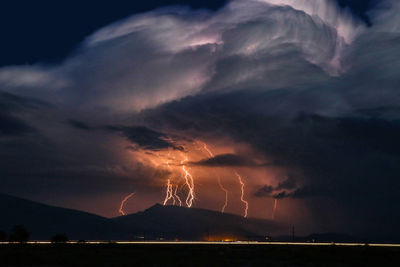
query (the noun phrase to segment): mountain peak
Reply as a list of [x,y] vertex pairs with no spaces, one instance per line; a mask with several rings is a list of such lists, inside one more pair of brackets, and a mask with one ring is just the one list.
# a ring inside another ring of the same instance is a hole
[[160,239],[169,240],[227,240],[237,240],[249,237],[262,237],[277,230],[277,224],[265,220],[255,219],[246,219],[241,216],[203,209],[182,207],[169,205],[165,206],[157,203],[145,211],[110,219],[83,212],[50,206],[10,196],[0,195],[0,213],[3,217],[0,221],[0,231],[8,231],[15,225],[20,224],[25,226],[35,239],[45,240],[57,233],[65,233],[70,239],[113,240],[133,240],[137,239],[156,240]]

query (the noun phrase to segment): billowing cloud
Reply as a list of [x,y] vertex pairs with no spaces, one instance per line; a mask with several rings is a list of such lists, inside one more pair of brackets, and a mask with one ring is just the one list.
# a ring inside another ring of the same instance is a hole
[[[363,28],[362,23],[357,23],[347,12],[339,12],[330,1],[275,1],[237,0],[230,3],[215,14],[181,9],[164,9],[135,16],[101,29],[88,38],[77,53],[59,66],[18,66],[2,68],[0,72],[0,81],[8,91],[19,92],[37,97],[41,93],[45,99],[50,98],[68,106],[72,101],[76,107],[84,108],[108,108],[115,112],[138,111],[206,90],[219,90],[239,85],[245,81],[262,82],[268,81],[270,89],[287,85],[282,79],[272,76],[285,66],[289,67],[293,63],[302,65],[301,59],[320,67],[331,75],[337,75],[345,69],[342,65],[342,59],[345,47],[349,46]],[[223,66],[229,64],[228,68]]]

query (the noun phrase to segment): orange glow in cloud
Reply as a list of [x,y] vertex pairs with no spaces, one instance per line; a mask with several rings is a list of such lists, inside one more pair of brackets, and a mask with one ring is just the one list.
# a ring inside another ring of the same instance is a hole
[[[185,150],[180,151],[175,149],[166,151],[161,151],[155,152],[143,150],[135,151],[136,157],[134,157],[143,164],[152,166],[156,169],[162,169],[167,167],[169,171],[165,184],[165,196],[162,202],[166,206],[169,202],[173,205],[183,206],[184,202],[186,207],[191,208],[193,205],[195,198],[195,184],[194,177],[191,170],[187,165],[189,158],[188,154],[193,151],[189,145],[185,146]],[[179,190],[181,186],[187,188],[187,195],[185,201],[178,195],[183,191]],[[181,174],[183,181],[180,181],[176,178],[171,177],[171,175],[178,176]]]
[[207,150],[207,153],[211,156],[209,157],[214,157],[214,155],[208,148],[206,144],[207,143],[203,143],[203,147],[206,152]]
[[120,205],[119,212],[121,215],[125,216],[126,214],[123,209],[125,204],[132,196],[136,194],[136,192],[132,193],[125,197],[122,201]]
[[[159,193],[158,200],[162,205],[172,205],[190,208],[195,207],[217,210],[223,213],[230,212],[247,217],[250,216],[250,203],[253,209],[263,210],[266,206],[259,199],[247,194],[248,189],[261,187],[265,183],[273,184],[275,179],[282,171],[281,167],[269,166],[245,167],[241,168],[227,165],[223,166],[202,164],[212,157],[229,154],[247,156],[254,160],[258,160],[262,163],[268,160],[259,156],[250,148],[246,144],[236,143],[230,140],[215,140],[211,143],[200,141],[194,141],[188,140],[174,143],[176,148],[168,148],[155,151],[143,149],[129,150],[130,156],[126,158],[132,166],[136,163],[149,168],[150,175],[155,175],[143,182],[151,184]],[[266,219],[271,219],[273,210],[267,213],[256,213]],[[157,199],[157,193],[153,191],[152,199]],[[233,195],[237,195],[236,199],[232,199]]]
[[248,215],[248,209],[249,205],[248,200],[247,202],[244,198],[244,193],[245,183],[243,181],[241,176],[235,171],[235,173],[238,178],[239,182],[241,186],[241,200],[245,205],[244,217],[246,218]]

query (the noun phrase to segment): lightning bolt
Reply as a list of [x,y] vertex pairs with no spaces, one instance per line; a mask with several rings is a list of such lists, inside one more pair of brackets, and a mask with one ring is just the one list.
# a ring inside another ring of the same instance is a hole
[[170,179],[167,180],[166,192],[166,196],[164,200],[163,205],[165,206],[170,199],[173,199],[173,205],[175,205],[175,199],[173,195],[173,189],[172,185],[170,181]]
[[238,178],[239,182],[241,186],[241,200],[245,205],[244,217],[246,218],[248,215],[248,210],[249,204],[244,198],[244,191],[245,183],[243,181],[241,176],[235,171],[235,173]]
[[272,215],[272,220],[274,220],[275,219],[275,215],[278,203],[278,199],[275,198],[274,201],[274,205]]
[[[227,207],[229,199],[228,198],[228,194],[229,194],[228,190],[224,187],[221,181],[221,178],[218,174],[218,184],[220,188],[225,194],[225,201],[223,206],[221,210],[222,214],[223,213],[225,212],[225,208]],[[204,144],[203,145],[204,150],[208,153],[210,157],[214,157],[214,155],[209,149],[207,146],[207,144],[203,142],[200,142]]]
[[[177,201],[181,204],[180,205],[181,207],[182,203],[178,195],[177,194],[177,190],[178,186],[177,184],[175,189],[174,191],[173,186],[170,179],[167,180],[166,191],[166,195],[163,203],[164,207],[171,198],[173,202],[173,205],[175,205]],[[169,150],[168,154],[168,158],[166,162],[166,166],[167,165],[170,170],[171,168],[171,167],[169,163],[170,159],[170,154],[171,152]]]
[[218,174],[218,183],[220,187],[224,192],[225,194],[225,201],[223,206],[221,210],[222,213],[224,213],[226,208],[228,204],[228,193],[229,193],[227,189],[223,186],[221,180],[221,178]]
[[203,142],[203,147],[206,152],[207,150],[207,153],[211,156],[209,157],[214,157],[214,155],[208,148],[206,144],[206,143]]
[[192,207],[194,199],[195,199],[195,193],[194,178],[184,164],[185,163],[189,161],[188,157],[186,155],[185,157],[181,162],[182,166],[182,170],[184,174],[185,183],[188,188],[188,194],[185,202],[186,202],[187,207]]
[[[177,193],[178,187],[178,185],[176,185],[174,192],[174,196],[177,201],[179,204],[179,206],[182,206],[182,202],[180,198]],[[174,203],[175,205],[175,200]]]
[[[188,188],[188,195],[186,199],[186,205],[190,208],[193,204],[194,198],[195,200],[194,187],[194,181],[193,177],[190,173],[189,171],[183,164],[189,160],[187,156],[184,156],[184,158],[181,162],[182,166],[182,170],[184,174],[185,184]],[[168,202],[170,200],[172,200],[172,205],[177,205],[182,206],[183,202],[180,196],[178,195],[179,183],[174,185],[171,181],[171,179],[167,179],[166,190],[166,195],[163,203],[164,207]],[[166,166],[167,165],[169,169],[171,169],[170,162],[170,157],[171,153],[169,150],[168,154],[168,158],[166,162]],[[175,157],[172,158],[175,159]]]
[[125,216],[126,214],[123,209],[125,204],[132,196],[136,194],[136,192],[134,192],[130,194],[123,199],[120,205],[119,212],[121,215]]

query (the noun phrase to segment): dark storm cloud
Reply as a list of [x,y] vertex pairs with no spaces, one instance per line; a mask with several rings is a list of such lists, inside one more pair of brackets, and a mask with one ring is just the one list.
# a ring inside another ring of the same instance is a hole
[[22,97],[11,93],[3,92],[0,91],[0,110],[3,111],[9,111],[7,112],[16,111],[20,111],[29,109],[33,110],[51,106],[47,103],[39,100],[38,99]]
[[151,150],[157,150],[170,148],[179,149],[175,145],[168,141],[169,137],[165,134],[158,132],[142,126],[136,126],[132,127],[124,126],[108,126],[104,128],[111,132],[119,132],[130,141],[140,146],[141,148]]
[[[292,175],[291,175],[281,182],[275,187],[274,187],[270,185],[266,185],[257,190],[253,195],[258,198],[269,197],[273,196],[280,195],[280,198],[290,197],[294,195],[291,193],[286,193],[286,191],[281,190],[289,190],[291,191],[296,190],[297,192],[297,182],[296,178]],[[281,192],[280,193],[276,193],[277,191],[281,191]],[[282,192],[283,192],[285,193],[283,195]],[[275,195],[273,194],[275,191]]]
[[266,197],[270,197],[273,191],[274,191],[274,187],[266,185],[267,186],[264,186],[257,190],[253,195],[256,197],[261,198]]
[[319,197],[331,197],[335,195],[334,192],[331,191],[330,188],[324,187],[319,188],[315,188],[312,186],[307,186],[295,190],[295,191],[289,194],[288,197],[296,198],[300,198]]
[[121,193],[130,188],[146,193],[159,190],[153,188],[154,180],[166,176],[167,172],[137,163],[125,163],[120,161],[112,146],[101,146],[108,135],[105,131],[82,131],[79,135],[61,120],[59,123],[49,122],[45,125],[50,128],[61,127],[59,136],[57,131],[50,138],[42,134],[47,128],[43,128],[28,135],[16,136],[19,138],[7,138],[3,142],[0,138],[0,168],[2,172],[0,181],[2,188],[2,192],[18,195],[24,195],[45,201],[49,199],[58,199],[58,195],[77,198],[89,198],[102,194],[110,194]]
[[[259,197],[268,197],[272,196],[272,197],[277,199],[292,198],[296,199],[297,198],[305,198],[326,197],[335,197],[335,194],[325,187],[318,188],[311,186],[306,186],[297,189],[291,192],[286,191],[282,191],[272,194],[272,192],[268,194],[260,194]],[[279,191],[278,189],[272,189],[272,191]],[[340,197],[340,194],[337,195]]]
[[[69,206],[70,208],[74,200],[77,209],[87,209],[86,204],[99,206],[105,204],[109,207],[105,209],[101,207],[96,211],[106,216],[115,216],[119,206],[119,199],[111,199],[109,203],[103,203],[106,198],[113,195],[122,195],[133,190],[137,191],[144,195],[151,194],[159,194],[159,188],[154,186],[154,180],[164,177],[168,174],[160,170],[144,166],[124,166],[123,164],[115,165],[110,164],[111,160],[106,160],[102,165],[99,161],[97,165],[88,166],[84,160],[80,163],[69,161],[62,157],[60,162],[60,157],[56,154],[52,154],[45,156],[44,152],[38,153],[26,147],[23,148],[27,155],[18,160],[23,162],[17,163],[15,159],[6,159],[4,155],[4,148],[11,155],[15,155],[13,149],[9,146],[5,147],[0,144],[0,147],[3,151],[0,156],[3,159],[0,165],[3,171],[1,178],[2,192],[7,192],[12,195],[25,196],[45,203]],[[16,169],[22,167],[23,165],[24,169]],[[46,149],[46,153],[50,152]]]
[[103,131],[115,133],[119,133],[120,134],[131,142],[137,145],[128,147],[128,149],[136,150],[139,148],[147,150],[157,150],[171,148],[181,150],[182,148],[172,143],[173,139],[169,136],[163,133],[155,131],[146,127],[142,126],[132,126],[112,125],[96,127],[91,126],[84,122],[76,120],[71,119],[67,121],[67,124],[76,129],[90,132],[97,131]]
[[297,182],[295,177],[291,175],[284,180],[285,181],[280,182],[276,188],[276,190],[281,190],[286,189],[291,190],[296,188],[297,186]]
[[[238,141],[252,144],[253,148],[271,158],[281,166],[285,166],[289,169],[302,169],[302,176],[290,176],[271,191],[271,187],[262,188],[256,195],[268,197],[302,199],[327,198],[336,201],[342,207],[342,212],[351,218],[353,213],[362,218],[370,218],[374,216],[400,221],[391,211],[399,204],[397,196],[400,180],[396,177],[400,176],[400,141],[398,137],[400,133],[400,115],[397,108],[382,108],[363,111],[361,117],[359,110],[342,117],[337,117],[308,114],[293,115],[293,111],[286,109],[288,115],[270,115],[267,110],[265,115],[256,112],[258,105],[269,106],[265,93],[259,92],[249,97],[250,93],[245,96],[240,93],[231,93],[220,96],[202,96],[191,98],[159,108],[157,117],[165,129],[171,128],[201,135],[215,134],[219,136],[225,134],[233,137]],[[314,213],[323,215],[325,207],[313,205]],[[381,210],[377,203],[377,198],[387,208]],[[212,120],[204,120],[204,114],[212,114]],[[155,111],[151,111],[149,121],[151,121]],[[298,95],[298,99],[311,97]],[[274,93],[266,93],[275,99]],[[187,124],[190,119],[196,123]],[[285,105],[284,101],[277,102],[281,105]],[[371,214],[371,207],[375,213]],[[277,108],[272,105],[271,109]]]
[[0,92],[0,135],[5,136],[16,136],[35,131],[34,130],[33,127],[26,121],[22,118],[21,119],[23,113],[38,109],[46,105],[38,101],[21,97],[8,93]]
[[94,128],[90,126],[86,123],[84,122],[71,119],[67,121],[68,124],[75,128],[80,130],[91,131],[95,129],[96,128]]
[[[26,195],[46,202],[46,198],[51,199],[56,199],[58,195],[81,197],[89,197],[93,195],[123,191],[135,184],[135,188],[144,192],[149,192],[154,179],[165,176],[163,172],[141,164],[127,165],[115,159],[115,152],[101,145],[109,134],[109,130],[105,131],[104,127],[92,126],[102,124],[95,122],[87,123],[79,120],[65,119],[65,117],[79,117],[83,115],[67,111],[62,107],[57,107],[35,99],[18,96],[10,93],[0,93],[0,149],[1,191],[17,195]],[[81,131],[72,131],[77,128]]]
[[[301,187],[291,191],[292,192],[286,191],[281,191],[279,189],[269,186],[265,186],[258,190],[253,196],[260,197],[272,197],[276,199],[292,198],[295,199],[313,198],[320,197],[327,197],[331,198],[340,197],[340,193],[337,194],[329,188],[321,186],[322,187],[309,186]],[[279,192],[273,194],[274,191],[279,191]]]
[[275,199],[280,199],[287,198],[289,196],[287,192],[283,191],[279,193],[278,193],[273,196]]
[[15,136],[19,135],[33,131],[32,127],[31,127],[24,121],[20,119],[14,117],[8,114],[0,114],[0,135],[7,136]]
[[192,162],[190,163],[194,165],[205,166],[220,167],[245,166],[253,167],[260,166],[264,166],[267,164],[258,164],[248,157],[245,157],[234,154],[222,154],[209,158],[207,158],[196,162]]

